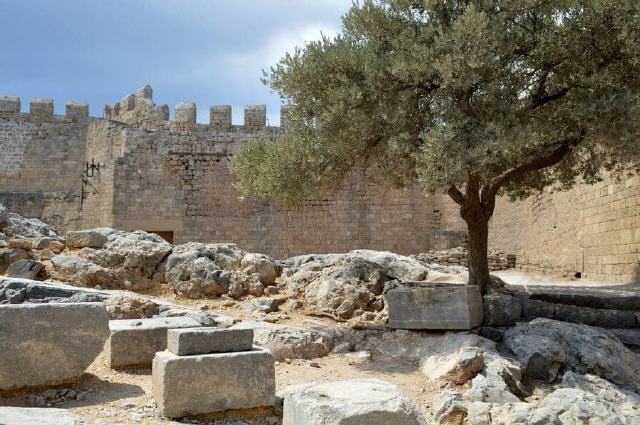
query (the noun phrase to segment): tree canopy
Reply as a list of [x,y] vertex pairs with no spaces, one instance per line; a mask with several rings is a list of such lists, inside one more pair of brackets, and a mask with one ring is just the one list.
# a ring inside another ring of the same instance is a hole
[[245,193],[294,205],[320,191],[333,191],[354,168],[367,168],[371,177],[398,186],[419,182],[427,192],[445,192],[466,183],[470,175],[478,179],[480,186],[490,184],[520,198],[551,184],[566,190],[579,178],[589,183],[599,179],[603,170],[618,171],[638,164],[640,125],[640,2],[629,0],[507,0],[500,1],[368,0],[354,5],[343,19],[343,31],[334,39],[326,37],[288,54],[265,75],[265,81],[291,105],[287,131],[270,140],[269,136],[246,144],[231,163]]
[[366,170],[372,179],[398,187],[419,183],[426,192],[447,192],[460,207],[461,216],[468,223],[470,244],[470,282],[486,284],[490,278],[486,261],[488,221],[493,212],[497,193],[520,199],[547,187],[564,190],[579,182],[594,183],[606,172],[614,174],[640,169],[640,3],[636,0],[366,0],[354,3],[343,19],[343,29],[337,37],[313,42],[286,55],[265,74],[264,81],[291,105],[285,131],[244,144],[231,163],[241,189],[247,194],[294,205],[320,193],[335,191],[354,170]]

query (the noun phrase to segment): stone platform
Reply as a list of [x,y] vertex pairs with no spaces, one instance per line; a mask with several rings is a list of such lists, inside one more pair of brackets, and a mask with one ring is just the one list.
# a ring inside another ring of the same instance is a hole
[[269,351],[262,348],[253,346],[253,331],[249,329],[219,330],[174,330],[169,331],[169,351],[158,352],[154,357],[152,371],[152,390],[160,411],[165,417],[174,418],[231,410],[271,406],[275,403],[275,369],[273,357]]

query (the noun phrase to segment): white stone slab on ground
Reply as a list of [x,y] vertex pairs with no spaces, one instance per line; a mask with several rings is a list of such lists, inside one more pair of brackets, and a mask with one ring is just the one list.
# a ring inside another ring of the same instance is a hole
[[315,384],[303,384],[287,388],[285,392],[284,402],[283,425],[417,425],[425,423],[411,401],[404,396],[397,386],[381,380],[371,379],[364,380],[353,380]]
[[0,424],[5,425],[84,425],[85,421],[79,417],[63,409],[51,408],[33,408],[11,407],[0,407]]

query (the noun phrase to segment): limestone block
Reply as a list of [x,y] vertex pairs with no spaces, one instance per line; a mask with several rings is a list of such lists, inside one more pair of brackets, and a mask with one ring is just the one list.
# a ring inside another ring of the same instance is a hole
[[27,424],[34,425],[84,425],[85,421],[81,418],[71,413],[64,409],[52,408],[35,408],[13,407],[0,407],[0,424],[5,425],[23,425]]
[[381,380],[354,380],[316,384],[303,384],[285,389],[283,420],[283,425],[415,425],[423,423],[413,405],[396,386]]
[[11,264],[6,271],[6,275],[9,277],[29,279],[35,279],[40,273],[44,267],[42,263],[32,260],[23,259]]
[[180,417],[236,409],[245,409],[273,405],[275,401],[275,376],[274,359],[268,351],[255,346],[251,351],[185,356],[178,356],[167,351],[157,353],[153,360],[152,383],[153,394],[161,413],[167,417]]
[[496,293],[488,294],[483,297],[483,302],[484,317],[483,326],[512,326],[521,316],[522,307],[519,299],[508,294]]
[[253,329],[169,329],[167,335],[167,349],[174,354],[181,356],[190,355],[244,351],[248,351],[252,349],[253,345]]
[[107,310],[102,303],[75,303],[51,304],[24,304],[0,306],[0,390],[62,384],[79,378],[102,350],[109,334]]
[[83,230],[79,231],[71,231],[66,234],[66,243],[69,248],[82,248],[86,247],[93,248],[101,248],[107,243],[108,239],[105,235],[97,231],[91,230]]
[[385,301],[388,306],[389,318],[389,327],[404,329],[461,330],[467,330],[477,327],[482,323],[483,317],[482,298],[478,287],[472,285],[408,283],[394,288],[388,291],[385,296]]
[[151,364],[156,352],[165,350],[167,346],[167,330],[177,328],[192,328],[202,326],[195,319],[184,317],[168,317],[166,318],[140,319],[110,320],[109,325],[111,333],[108,344],[108,349],[110,356],[110,365],[114,368],[118,368],[135,366],[144,367]]

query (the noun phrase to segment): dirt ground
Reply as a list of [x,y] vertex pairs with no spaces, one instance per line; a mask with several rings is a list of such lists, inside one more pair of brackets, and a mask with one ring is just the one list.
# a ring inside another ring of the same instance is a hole
[[[151,393],[151,369],[123,370],[118,371],[108,368],[108,355],[104,351],[89,368],[81,380],[74,385],[62,386],[57,389],[58,394],[71,390],[82,395],[81,400],[62,396],[56,401],[48,401],[48,407],[56,407],[65,409],[85,419],[88,424],[128,424],[132,423],[144,425],[182,423],[209,424],[233,424],[270,425],[281,424],[281,413],[276,410],[240,411],[229,412],[223,415],[196,418],[173,421],[160,417],[156,409],[156,405]],[[376,360],[368,361],[364,363],[355,362],[345,355],[332,354],[323,358],[312,360],[292,360],[290,364],[283,362],[276,362],[276,387],[278,392],[290,385],[306,382],[328,382],[349,379],[378,378],[396,384],[401,388],[406,396],[413,399],[420,410],[426,414],[430,413],[431,401],[438,388],[417,370],[416,365]],[[27,392],[0,399],[0,405],[11,406],[34,407],[33,398]],[[45,391],[38,395],[47,395]]]

